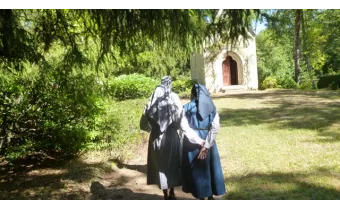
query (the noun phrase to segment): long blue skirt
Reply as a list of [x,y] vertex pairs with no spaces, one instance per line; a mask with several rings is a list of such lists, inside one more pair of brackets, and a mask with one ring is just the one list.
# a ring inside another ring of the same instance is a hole
[[183,146],[182,179],[183,181],[182,186],[182,190],[187,193],[191,193],[195,198],[203,198],[208,197],[214,195],[224,195],[226,192],[224,178],[221,166],[217,145],[216,143],[211,147],[209,151],[206,159],[202,160],[197,159],[200,149],[198,145],[192,144],[185,138],[183,142]]

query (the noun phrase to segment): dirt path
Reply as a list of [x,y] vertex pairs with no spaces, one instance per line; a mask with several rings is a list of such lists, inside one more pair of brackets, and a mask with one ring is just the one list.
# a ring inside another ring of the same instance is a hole
[[[147,145],[143,144],[138,152],[135,154],[135,158],[132,159],[123,163],[117,163],[117,165],[112,167],[113,172],[104,174],[102,176],[98,177],[98,181],[92,183],[90,189],[94,199],[127,199],[146,200],[150,199],[155,200],[163,199],[163,194],[161,190],[155,185],[146,185],[146,163]],[[190,194],[183,193],[180,186],[175,189],[176,197],[179,199],[194,199]]]
[[[163,199],[162,191],[155,185],[146,185],[146,168],[147,144],[143,143],[138,148],[134,155],[130,160],[123,162],[116,159],[110,159],[113,155],[107,157],[83,158],[65,163],[57,164],[51,159],[38,157],[30,158],[23,160],[23,164],[16,164],[21,167],[12,168],[10,165],[3,162],[0,165],[0,199],[4,200],[11,199],[94,199],[106,200],[109,199],[115,200],[119,199],[124,200],[159,200]],[[194,199],[191,195],[182,192],[181,187],[177,187],[175,191],[177,199]]]

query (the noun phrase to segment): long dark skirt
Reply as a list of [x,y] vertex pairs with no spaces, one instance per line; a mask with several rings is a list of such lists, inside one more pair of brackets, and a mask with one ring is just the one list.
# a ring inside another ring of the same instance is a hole
[[211,147],[209,151],[206,159],[202,160],[197,159],[200,149],[198,145],[191,144],[187,139],[184,139],[183,146],[183,162],[182,173],[183,185],[182,190],[187,193],[191,193],[196,198],[201,198],[208,197],[214,195],[222,195],[226,193],[224,178],[221,166],[220,159],[218,151],[217,144]]
[[157,127],[154,127],[150,134],[148,151],[147,166],[147,184],[150,185],[154,184],[158,185],[161,190],[168,189],[174,187],[181,186],[181,172],[180,149],[180,139],[177,130],[174,126],[169,126],[166,131],[161,140],[161,144],[159,148],[156,143],[159,139],[159,131]]

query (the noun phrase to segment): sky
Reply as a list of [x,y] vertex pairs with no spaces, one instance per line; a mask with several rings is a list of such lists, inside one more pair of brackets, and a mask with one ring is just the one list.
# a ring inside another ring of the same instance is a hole
[[255,22],[254,25],[256,24],[256,26],[254,26],[254,30],[255,34],[257,35],[263,30],[267,28],[266,26],[266,22],[260,23],[261,22],[257,22],[257,25]]

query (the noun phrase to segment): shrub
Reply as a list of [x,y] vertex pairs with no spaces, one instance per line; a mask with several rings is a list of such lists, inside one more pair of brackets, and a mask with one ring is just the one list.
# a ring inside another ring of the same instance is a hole
[[119,100],[132,99],[147,97],[149,97],[154,89],[158,84],[159,83],[155,80],[149,77],[139,74],[132,74],[128,75],[122,75],[113,79],[110,83],[110,90],[112,95]]
[[266,77],[262,84],[262,88],[265,89],[272,88],[276,88],[277,86],[277,81],[275,77],[269,76],[270,77]]
[[333,82],[329,84],[329,88],[332,90],[337,90],[339,86],[338,85],[334,80]]
[[317,86],[319,89],[326,88],[330,87],[330,84],[334,82],[338,86],[340,86],[340,74],[336,75],[329,75],[320,77],[319,82],[318,80]]
[[132,100],[117,101],[107,100],[103,106],[104,111],[97,117],[96,122],[95,128],[90,132],[91,140],[87,145],[87,149],[98,149],[113,148],[122,146],[132,142],[137,139],[142,139],[141,136],[147,133],[140,132],[139,126],[139,122],[143,109],[147,102],[147,99],[130,99]]
[[293,89],[297,87],[297,85],[295,81],[290,77],[282,77],[277,80],[278,86],[282,87],[280,88],[289,89]]
[[95,76],[84,72],[78,73],[74,72],[67,75],[67,79],[63,78],[64,75],[55,73],[57,71],[46,71],[46,69],[26,69],[18,75],[5,73],[0,76],[0,122],[2,129],[2,144],[0,150],[1,155],[11,158],[15,158],[28,153],[36,151],[43,151],[46,153],[58,153],[62,155],[72,155],[76,154],[84,148],[85,145],[89,140],[87,132],[93,128],[95,116],[101,113],[101,110],[97,103],[100,98],[100,91],[95,82]]
[[184,80],[177,80],[172,82],[172,90],[176,93],[181,94],[179,93],[185,92],[185,93],[191,90],[192,86],[195,84],[196,80],[186,79]]
[[178,94],[180,98],[190,98],[191,94],[191,89],[186,89],[188,90],[178,93]]
[[300,86],[299,84],[298,88],[303,90],[308,89],[312,89],[312,83],[309,79],[307,80],[306,80],[300,83]]

